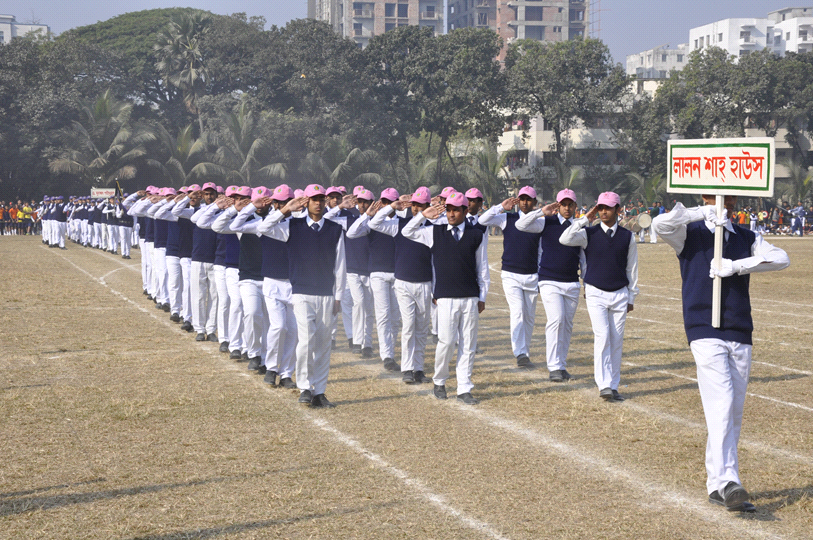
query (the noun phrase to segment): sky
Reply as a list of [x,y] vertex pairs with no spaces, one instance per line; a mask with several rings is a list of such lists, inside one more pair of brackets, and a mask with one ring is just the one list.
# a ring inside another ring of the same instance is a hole
[[[789,3],[785,0],[601,0],[601,32],[599,37],[609,46],[614,61],[624,64],[626,56],[666,44],[673,46],[688,42],[691,28],[727,18],[750,18],[765,17],[768,12],[791,6],[811,6],[813,3]],[[284,26],[289,20],[306,17],[307,0],[187,0],[179,2],[147,0],[31,0],[1,0],[0,10],[4,14],[16,16],[18,22],[24,23],[33,20],[50,26],[52,31],[57,34],[74,27],[96,23],[127,12],[170,7],[194,7],[220,14],[243,12],[250,16],[259,15],[265,17],[269,25]]]

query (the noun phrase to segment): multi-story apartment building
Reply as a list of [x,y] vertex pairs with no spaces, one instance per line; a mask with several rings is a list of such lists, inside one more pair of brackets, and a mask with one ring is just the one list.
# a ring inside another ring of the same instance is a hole
[[664,79],[668,77],[670,71],[673,69],[681,70],[686,64],[690,50],[688,43],[679,45],[673,49],[666,45],[636,54],[627,56],[626,63],[626,73],[629,75],[634,75],[639,79]]
[[371,0],[354,2],[346,0],[308,0],[308,16],[331,24],[336,32],[346,37],[354,39],[359,46],[364,47],[372,37],[400,26],[413,25],[432,28],[435,35],[444,33],[443,0]]
[[15,37],[20,37],[24,36],[30,32],[39,32],[46,36],[50,32],[50,28],[46,25],[36,24],[25,24],[17,23],[15,16],[11,15],[0,15],[0,45],[7,44]]
[[589,6],[588,1],[560,0],[448,0],[447,18],[449,31],[459,28],[470,27],[485,27],[493,29],[503,38],[505,46],[517,39],[533,39],[543,41],[562,41],[586,36],[588,28],[589,20],[588,14]]

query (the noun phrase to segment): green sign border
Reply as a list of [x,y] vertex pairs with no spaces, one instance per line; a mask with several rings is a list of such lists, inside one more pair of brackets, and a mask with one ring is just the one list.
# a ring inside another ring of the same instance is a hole
[[[723,191],[731,191],[735,190],[761,192],[770,192],[770,187],[771,169],[772,165],[771,160],[770,143],[723,143],[715,144],[711,143],[707,144],[676,144],[673,142],[669,147],[669,162],[670,166],[668,187],[683,189],[699,189]],[[735,147],[760,148],[764,148],[768,150],[768,162],[766,170],[766,183],[765,187],[719,186],[676,184],[673,183],[672,178],[674,173],[672,165],[673,161],[672,151],[675,147],[686,148],[714,148],[725,147],[730,148]]]

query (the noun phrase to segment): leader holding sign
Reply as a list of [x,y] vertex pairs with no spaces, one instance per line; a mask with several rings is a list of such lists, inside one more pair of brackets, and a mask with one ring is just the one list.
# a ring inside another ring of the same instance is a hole
[[[739,193],[752,194],[756,182],[765,187],[764,196],[772,196],[773,184],[771,165],[773,161],[773,142],[770,138],[769,154],[764,156],[762,178],[754,179],[753,166],[748,164],[752,176],[738,185],[737,175],[731,174],[725,179],[718,177],[723,164],[730,173],[730,163],[718,163],[707,175],[697,174],[695,187],[688,187],[682,163],[679,173],[671,168],[668,191],[677,192],[701,192],[705,205],[687,209],[679,202],[670,213],[657,216],[652,225],[657,234],[677,252],[681,271],[684,324],[689,344],[697,366],[697,377],[708,430],[706,453],[707,487],[710,502],[724,506],[728,511],[751,512],[755,510],[740,480],[737,448],[751,363],[753,327],[749,291],[749,273],[786,269],[790,262],[784,251],[765,242],[761,236],[732,222],[726,217],[733,214]],[[737,172],[743,171],[741,152],[751,152],[739,138],[726,147],[723,140],[695,141],[674,141],[675,145],[697,148],[711,148],[716,157],[734,154]],[[674,156],[684,159],[690,156],[674,151],[670,143],[670,165],[676,167]],[[715,179],[726,186],[714,185]],[[767,141],[753,140],[756,145]],[[684,183],[676,189],[674,183]]]

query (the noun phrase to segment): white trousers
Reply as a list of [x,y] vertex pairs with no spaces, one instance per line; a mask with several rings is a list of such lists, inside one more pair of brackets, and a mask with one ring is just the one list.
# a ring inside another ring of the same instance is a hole
[[180,258],[176,256],[166,256],[168,301],[170,306],[170,312],[173,314],[180,314],[182,305],[183,279],[183,275],[181,267]]
[[81,230],[80,241],[83,245],[87,246],[90,242],[91,238],[90,232],[90,228],[87,220],[80,220],[80,226]]
[[707,488],[709,494],[722,488],[731,481],[741,484],[739,476],[737,447],[741,429],[743,412],[747,386],[751,366],[752,346],[736,342],[725,341],[717,339],[699,339],[691,342],[690,347],[696,363],[698,383],[708,431],[706,452]]
[[438,328],[438,336],[439,340],[435,355],[435,363],[434,384],[440,386],[444,385],[449,376],[449,363],[454,354],[456,342],[459,338],[459,351],[456,369],[457,387],[457,394],[460,395],[471,391],[474,387],[471,381],[474,357],[477,346],[478,323],[479,321],[478,304],[479,298],[437,298]]
[[129,256],[130,254],[132,232],[132,228],[125,226],[118,226],[119,238],[122,252],[122,256]]
[[239,269],[235,268],[227,267],[225,272],[227,292],[229,299],[229,316],[228,329],[229,333],[226,339],[220,337],[220,342],[229,341],[229,351],[239,350],[245,351],[246,349],[244,320],[242,298],[242,293],[239,284]]
[[[259,357],[264,360],[266,356],[266,337],[268,321],[265,299],[263,293],[263,281],[255,280],[240,280],[238,285],[241,301],[243,335],[245,339],[245,348],[249,358]],[[240,346],[233,347],[230,340],[229,345],[229,350],[239,350]],[[231,331],[237,325],[232,325],[233,321],[229,321]]]
[[650,227],[649,229],[650,233],[650,243],[654,243],[653,244],[657,243],[657,235],[656,231],[654,227]]
[[191,322],[192,320],[192,303],[191,284],[190,280],[191,274],[191,258],[185,257],[180,259],[180,263],[182,278],[182,305],[180,314],[183,320]]
[[191,261],[190,270],[192,317],[193,328],[198,333],[210,334],[215,332],[217,325],[217,315],[218,297],[213,264],[196,261]]
[[613,292],[607,292],[585,283],[586,302],[594,336],[594,373],[596,383],[599,389],[611,388],[617,390],[620,380],[620,370],[622,355],[624,330],[629,297],[628,290],[624,288]]
[[214,265],[214,277],[217,294],[218,302],[216,318],[217,324],[217,334],[220,342],[228,341],[229,329],[231,299],[228,293],[228,287],[226,281],[226,267],[222,265]]
[[645,233],[647,232],[648,228],[646,229],[641,229],[638,234],[638,241],[642,243],[643,242],[645,241]]
[[528,276],[530,280],[522,280],[523,276],[502,272],[502,282],[503,288],[509,308],[512,352],[515,357],[522,354],[529,355],[535,320],[538,286],[538,278],[536,274]]
[[566,283],[545,280],[539,282],[539,290],[547,320],[545,329],[546,337],[546,354],[547,366],[549,371],[566,369],[567,365],[566,361],[570,346],[573,326],[573,320],[578,306],[581,287],[580,282]]
[[[353,306],[352,295],[348,287],[345,287],[342,297],[341,304],[342,321],[345,333],[345,338],[351,340],[353,336],[352,315],[352,310]],[[332,339],[335,340],[338,326],[338,313],[334,318],[332,330]]]
[[111,224],[107,224],[108,240],[108,249],[112,252],[118,252],[119,229],[118,225]]
[[353,341],[354,345],[359,345],[364,348],[368,347],[372,347],[372,330],[374,315],[373,299],[369,276],[347,273],[347,286],[350,290],[353,302],[352,314],[353,332]]
[[155,275],[156,285],[156,297],[159,303],[169,303],[169,298],[167,274],[166,253],[166,248],[164,247],[153,248],[153,271]]
[[58,243],[60,248],[65,246],[65,239],[67,228],[67,222],[54,222],[56,226],[56,238],[54,244]]
[[267,369],[278,373],[281,379],[292,377],[296,363],[296,348],[298,340],[296,319],[293,308],[290,282],[286,280],[274,280],[266,277],[263,282],[263,294],[265,301],[268,318],[268,327],[266,337],[266,351],[265,364]]
[[102,232],[103,228],[101,223],[95,222],[93,225],[93,230],[92,247],[103,247],[102,240]]
[[399,310],[394,288],[395,279],[394,274],[379,272],[371,273],[370,280],[374,303],[376,326],[381,360],[388,358],[394,359],[395,330],[399,316]]
[[394,288],[402,320],[401,339],[401,371],[424,371],[424,359],[426,343],[431,323],[431,303],[432,286],[431,282],[414,283],[395,279]]
[[152,243],[146,243],[144,239],[139,238],[140,253],[141,259],[141,268],[143,289],[149,293],[151,290],[151,253]]
[[331,327],[333,316],[334,297],[294,294],[292,298],[293,310],[296,321],[298,341],[296,349],[296,384],[301,391],[310,390],[313,395],[324,394],[328,380],[331,350]]

